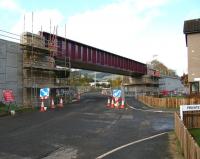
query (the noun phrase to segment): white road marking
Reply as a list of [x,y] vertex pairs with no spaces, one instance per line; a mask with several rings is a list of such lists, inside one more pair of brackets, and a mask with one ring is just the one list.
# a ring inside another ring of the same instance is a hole
[[162,132],[164,133],[157,134],[143,139],[137,140],[127,144],[123,145],[112,150],[107,152],[107,153],[102,154],[102,155],[97,157],[96,159],[101,159],[115,152],[127,147],[141,142],[155,138],[163,135],[169,133],[167,132]]
[[173,111],[169,111],[155,110],[151,110],[153,109],[148,110],[136,108],[127,104],[129,107],[130,108],[136,110],[144,111],[149,112],[162,113],[173,113]]
[[129,106],[131,109],[143,111],[154,112],[165,112],[163,111],[150,110],[140,109],[130,106]]

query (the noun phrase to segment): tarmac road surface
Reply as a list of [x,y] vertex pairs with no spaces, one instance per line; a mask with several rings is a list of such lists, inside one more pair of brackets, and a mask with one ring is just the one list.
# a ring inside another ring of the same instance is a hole
[[8,116],[0,118],[0,158],[3,159],[81,159],[162,159],[168,159],[172,158],[169,149],[168,136],[168,132],[173,130],[173,114],[169,112],[161,112],[152,110],[132,98],[125,99],[132,108],[120,110],[106,108],[107,99],[108,98],[97,93],[88,93],[81,97],[81,101],[65,105],[63,109],[49,110],[43,113],[39,112],[22,113],[13,117]]

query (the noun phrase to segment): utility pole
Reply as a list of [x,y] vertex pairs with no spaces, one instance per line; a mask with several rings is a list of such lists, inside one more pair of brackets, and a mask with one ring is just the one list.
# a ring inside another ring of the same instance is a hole
[[112,79],[111,84],[111,88],[113,88],[113,73],[112,75]]
[[95,90],[96,88],[96,70],[95,72]]

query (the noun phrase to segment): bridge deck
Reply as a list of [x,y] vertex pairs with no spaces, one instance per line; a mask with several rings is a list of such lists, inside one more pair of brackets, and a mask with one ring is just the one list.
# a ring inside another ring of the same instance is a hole
[[[74,68],[91,70],[103,72],[109,72],[109,73],[125,75],[134,76],[143,75],[147,73],[147,68],[146,64],[141,63],[134,60],[123,57],[103,50],[90,46],[81,43],[68,39],[58,36],[56,36],[56,57],[61,59],[66,57],[70,57],[71,61],[71,66]],[[41,32],[45,39],[46,44],[47,48],[49,44],[48,41],[55,39],[55,35],[45,32]]]

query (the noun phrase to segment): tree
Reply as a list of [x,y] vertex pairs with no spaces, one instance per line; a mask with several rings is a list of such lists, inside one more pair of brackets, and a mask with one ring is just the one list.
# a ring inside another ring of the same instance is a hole
[[90,84],[88,83],[95,81],[87,74],[82,74],[79,72],[72,72],[70,78],[70,84],[73,86],[89,86]]
[[112,80],[108,80],[108,81],[110,84],[112,88],[119,88],[121,86],[122,82],[122,78],[118,77],[116,79]]
[[152,62],[150,63],[153,68],[154,69],[159,71],[161,75],[176,76],[176,72],[173,70],[168,68],[162,63],[157,60],[152,60],[154,61],[150,61]]
[[181,81],[184,86],[189,86],[188,78],[188,74],[186,74],[184,73],[181,77]]

